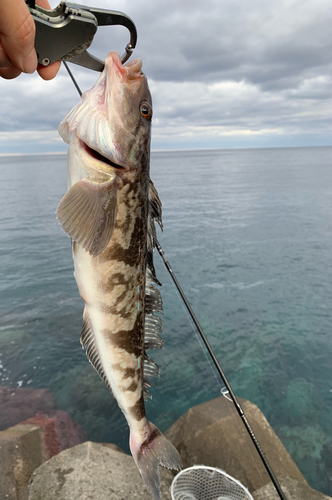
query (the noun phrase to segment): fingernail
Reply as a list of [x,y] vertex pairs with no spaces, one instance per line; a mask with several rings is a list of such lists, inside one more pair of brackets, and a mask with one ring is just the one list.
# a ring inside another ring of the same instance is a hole
[[37,60],[37,56],[34,48],[32,50],[28,56],[23,60],[23,71],[26,73],[30,74],[34,72],[36,70],[38,61]]
[[6,69],[10,67],[12,63],[11,62],[6,53],[2,47],[0,47],[0,69]]

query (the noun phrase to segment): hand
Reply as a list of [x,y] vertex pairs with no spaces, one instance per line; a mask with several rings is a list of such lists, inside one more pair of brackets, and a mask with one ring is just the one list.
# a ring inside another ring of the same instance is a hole
[[[35,35],[35,24],[33,19],[24,0],[0,0],[0,76],[7,79],[12,79],[18,77],[22,72],[29,73],[33,73],[36,69],[41,77],[47,81],[55,77],[60,67],[60,60],[47,67],[38,64],[37,57],[34,47]],[[51,8],[47,0],[37,0],[38,5],[47,9]]]

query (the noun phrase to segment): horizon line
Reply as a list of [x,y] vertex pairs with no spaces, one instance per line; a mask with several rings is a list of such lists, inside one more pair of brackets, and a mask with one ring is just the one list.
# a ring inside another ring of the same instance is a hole
[[[286,149],[309,148],[323,148],[332,147],[332,145],[321,145],[317,146],[314,145],[310,146],[270,146],[252,147],[248,146],[242,147],[229,147],[225,148],[219,147],[220,148],[212,147],[206,148],[202,147],[198,148],[157,148],[151,149],[151,153],[166,152],[173,152],[206,151],[231,150],[259,149]],[[11,156],[15,156],[19,157],[21,156],[54,155],[67,155],[68,151],[45,151],[47,152],[13,153],[0,153],[0,157]]]

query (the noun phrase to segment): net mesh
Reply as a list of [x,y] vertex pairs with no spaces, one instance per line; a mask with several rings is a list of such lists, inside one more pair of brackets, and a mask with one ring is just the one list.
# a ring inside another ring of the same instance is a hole
[[244,486],[238,481],[219,469],[205,466],[194,466],[182,471],[174,478],[171,489],[172,500],[253,500],[253,498]]

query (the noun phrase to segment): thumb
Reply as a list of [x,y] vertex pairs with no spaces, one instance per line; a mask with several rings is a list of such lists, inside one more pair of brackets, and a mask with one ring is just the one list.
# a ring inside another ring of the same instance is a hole
[[9,58],[17,69],[26,73],[33,73],[37,67],[37,56],[34,48],[35,32],[35,23],[26,5],[24,0],[0,0],[0,38],[2,46]]

